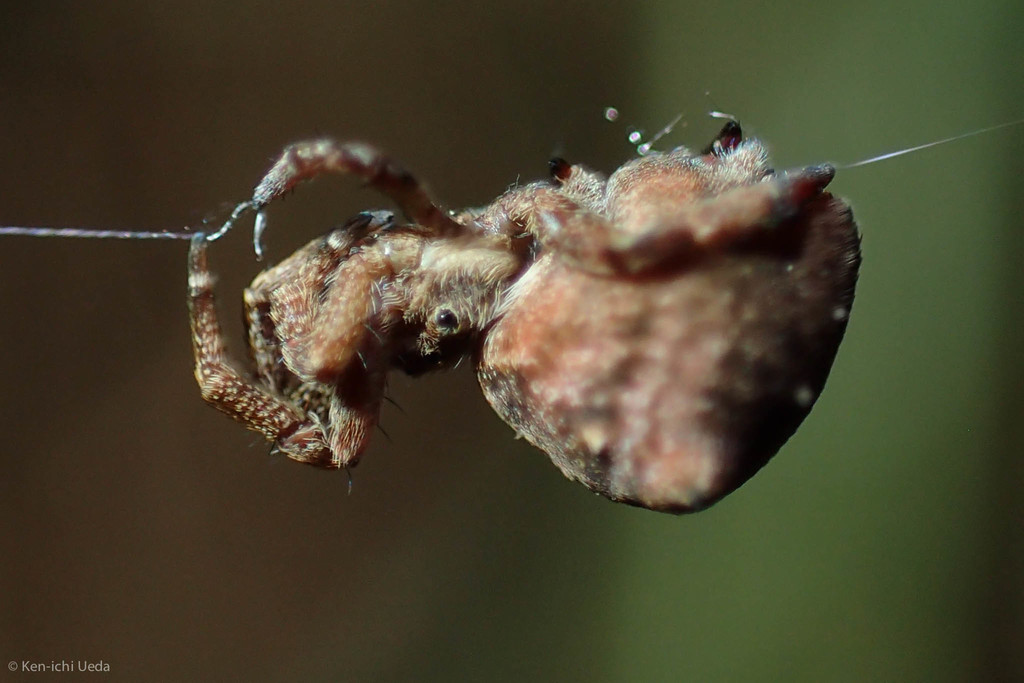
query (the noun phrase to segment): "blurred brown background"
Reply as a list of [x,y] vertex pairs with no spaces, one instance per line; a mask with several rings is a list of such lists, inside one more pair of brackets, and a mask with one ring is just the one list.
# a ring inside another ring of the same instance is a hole
[[[711,511],[678,519],[607,502],[572,484],[490,413],[468,371],[414,381],[395,376],[392,393],[406,413],[390,409],[349,495],[346,477],[269,458],[264,442],[203,404],[193,381],[184,300],[185,243],[87,242],[0,237],[0,453],[0,661],[103,660],[112,668],[103,680],[891,680],[951,681],[1024,679],[1024,527],[1021,384],[1024,130],[1017,128],[840,174],[832,187],[853,203],[865,237],[865,265],[851,326],[829,385],[804,427],[766,470]],[[0,224],[150,229],[179,227],[244,197],[283,144],[319,133],[373,141],[414,168],[449,206],[484,204],[516,180],[542,176],[553,152],[609,171],[629,156],[625,123],[656,130],[681,111],[688,121],[666,143],[702,146],[719,126],[702,112],[723,108],[772,145],[778,168],[826,160],[845,162],[1024,115],[1020,2],[985,0],[961,8],[875,0],[838,10],[819,3],[676,4],[525,3],[455,8],[424,2],[351,3],[4,4],[0,13]],[[303,189],[273,213],[267,242],[274,260],[360,209],[383,205],[351,183],[333,179]],[[244,228],[212,249],[224,318],[238,319],[240,289],[257,273]],[[617,125],[601,117],[608,104],[623,111]]]

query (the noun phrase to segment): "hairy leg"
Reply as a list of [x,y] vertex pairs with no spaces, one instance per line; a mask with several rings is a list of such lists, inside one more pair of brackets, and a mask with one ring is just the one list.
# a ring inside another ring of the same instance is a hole
[[301,347],[313,331],[317,313],[339,268],[357,242],[370,233],[389,227],[393,222],[393,215],[385,211],[359,213],[341,227],[309,243],[275,266],[260,273],[243,293],[245,321],[250,353],[258,375],[266,384],[287,395],[298,384],[293,368],[286,367],[281,348],[282,340],[294,340],[291,345]]
[[341,143],[328,138],[297,143],[287,147],[277,161],[255,188],[252,202],[257,211],[261,211],[267,204],[291,190],[299,183],[326,174],[348,174],[363,178],[368,185],[395,201],[410,222],[441,233],[457,233],[461,228],[446,212],[435,204],[422,184],[405,168],[369,145],[355,142]]
[[213,286],[214,279],[208,268],[206,237],[198,233],[190,245],[188,268],[189,292],[188,300],[195,362],[195,375],[204,399],[223,412],[275,442],[286,456],[302,462],[331,466],[332,458],[325,435],[315,415],[308,414],[271,388],[258,385],[243,376],[228,360],[222,333],[216,313]]

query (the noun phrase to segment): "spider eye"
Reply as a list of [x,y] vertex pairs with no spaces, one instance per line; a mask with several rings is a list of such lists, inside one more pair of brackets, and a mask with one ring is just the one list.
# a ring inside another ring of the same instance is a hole
[[459,319],[456,313],[448,309],[439,309],[435,315],[435,324],[439,331],[448,334],[452,334],[459,331]]

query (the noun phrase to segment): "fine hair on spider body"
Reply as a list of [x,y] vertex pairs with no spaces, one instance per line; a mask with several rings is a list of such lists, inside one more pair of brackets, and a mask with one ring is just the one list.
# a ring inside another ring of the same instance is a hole
[[256,251],[269,204],[301,183],[329,173],[352,174],[396,203],[401,217],[385,211],[363,212],[258,275],[243,295],[251,374],[228,360],[215,306],[206,235],[193,236],[188,257],[189,305],[197,380],[204,399],[270,440],[290,459],[332,469],[356,465],[377,422],[389,370],[415,375],[472,358],[483,393],[494,410],[520,435],[547,454],[564,475],[615,501],[675,513],[704,509],[743,483],[771,458],[807,415],[824,385],[849,318],[860,259],[859,236],[848,206],[825,191],[835,171],[827,164],[776,174],[758,140],[743,140],[739,124],[731,120],[704,150],[649,151],[606,176],[560,159],[551,162],[551,178],[512,188],[483,209],[446,212],[405,168],[369,145],[321,139],[290,145],[214,239],[247,210],[257,212]]

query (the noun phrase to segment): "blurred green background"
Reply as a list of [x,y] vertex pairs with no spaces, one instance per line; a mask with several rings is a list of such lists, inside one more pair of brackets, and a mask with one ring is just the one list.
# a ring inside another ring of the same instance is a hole
[[[184,244],[0,239],[0,449],[0,660],[105,660],[111,680],[973,681],[1024,680],[1024,472],[1022,464],[1024,130],[1018,127],[837,175],[833,191],[851,200],[864,235],[864,268],[850,327],[825,393],[801,430],[761,474],[708,512],[677,518],[612,504],[571,483],[492,415],[468,370],[414,381],[395,376],[392,393],[405,412],[391,409],[347,496],[347,477],[268,458],[266,444],[203,404],[193,383],[184,304]],[[449,206],[485,204],[518,178],[542,177],[553,152],[608,172],[628,157],[627,124],[655,131],[681,111],[686,120],[665,143],[702,146],[719,126],[703,112],[725,109],[770,145],[779,169],[826,160],[841,163],[1024,116],[1023,6],[1015,0],[970,3],[860,2],[846,8],[818,3],[527,3],[457,7],[425,2],[361,3],[6,3],[0,9],[0,224],[175,229],[244,196],[283,144],[319,133],[373,141],[414,168]],[[350,183],[331,180],[304,188],[273,214],[267,243],[274,260],[358,210],[382,204]],[[224,317],[238,319],[240,289],[258,272],[242,229],[212,249]],[[615,125],[601,117],[608,104],[623,112]]]

